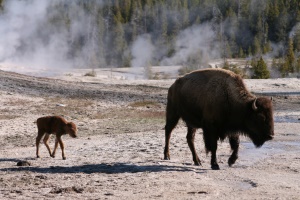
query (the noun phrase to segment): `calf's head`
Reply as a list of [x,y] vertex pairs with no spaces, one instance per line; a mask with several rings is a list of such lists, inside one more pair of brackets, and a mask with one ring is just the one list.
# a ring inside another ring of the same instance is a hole
[[69,134],[71,137],[76,138],[77,136],[77,129],[76,125],[72,122],[70,122],[66,124],[65,128],[65,132]]
[[268,98],[263,97],[259,97],[252,101],[249,105],[249,114],[246,118],[246,126],[248,134],[248,135],[253,142],[256,147],[259,147],[263,145],[265,141],[267,141],[273,139],[274,135],[274,128],[273,113],[272,100]]

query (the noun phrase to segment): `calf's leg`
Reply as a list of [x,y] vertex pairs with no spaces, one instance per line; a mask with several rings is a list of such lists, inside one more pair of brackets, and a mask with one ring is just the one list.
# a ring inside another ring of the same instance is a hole
[[51,156],[51,150],[49,145],[48,142],[50,138],[50,134],[48,134],[46,133],[44,138],[43,141],[48,151],[50,156]]
[[56,148],[57,150],[58,144],[58,139],[56,135],[55,144],[53,151],[51,155],[51,157],[55,158]]
[[37,158],[40,158],[39,153],[39,145],[42,138],[44,134],[44,132],[42,131],[38,131],[38,136],[36,138],[36,154]]
[[60,147],[62,151],[62,156],[63,160],[66,160],[66,158],[64,150],[64,144],[60,136],[58,139],[58,141],[60,145]]

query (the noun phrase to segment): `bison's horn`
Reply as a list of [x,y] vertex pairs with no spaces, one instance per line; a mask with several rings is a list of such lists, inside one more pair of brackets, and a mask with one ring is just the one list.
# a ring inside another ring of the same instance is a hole
[[256,97],[252,104],[252,108],[255,112],[257,109],[256,102],[257,98]]

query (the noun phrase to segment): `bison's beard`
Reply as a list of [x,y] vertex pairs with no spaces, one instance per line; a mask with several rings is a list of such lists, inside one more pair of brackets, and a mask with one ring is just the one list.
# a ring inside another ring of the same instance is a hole
[[260,140],[253,140],[252,138],[252,141],[257,148],[260,148],[265,142],[266,141]]
[[265,142],[272,139],[272,136],[263,137],[259,137],[256,135],[249,135],[249,136],[253,143],[257,148],[261,147]]

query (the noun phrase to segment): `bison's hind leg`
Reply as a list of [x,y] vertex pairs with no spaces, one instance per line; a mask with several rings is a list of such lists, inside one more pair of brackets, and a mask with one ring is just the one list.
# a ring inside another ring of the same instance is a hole
[[235,163],[238,158],[239,141],[239,136],[237,135],[232,135],[234,136],[229,136],[229,141],[231,148],[233,151],[231,156],[229,157],[228,161],[228,165],[231,166]]
[[191,128],[193,127],[188,126],[188,130],[187,137],[186,135],[188,145],[192,153],[194,164],[199,166],[200,164],[201,166],[201,162],[196,152],[194,143],[195,135],[197,129],[195,128]]
[[170,104],[168,101],[166,116],[165,134],[165,142],[164,155],[164,159],[166,160],[170,160],[169,148],[171,133],[172,131],[176,126],[178,122],[180,117],[174,109],[170,107],[172,106]]

